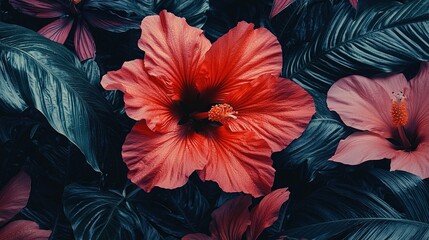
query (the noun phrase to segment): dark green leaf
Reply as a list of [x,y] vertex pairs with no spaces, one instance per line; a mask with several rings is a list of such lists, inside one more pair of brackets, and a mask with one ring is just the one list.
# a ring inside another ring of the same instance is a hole
[[272,19],[271,24],[274,33],[275,33],[282,45],[286,55],[289,53],[288,48],[292,47],[295,48],[312,41],[319,31],[325,27],[327,23],[331,20],[333,4],[331,0],[298,0],[291,3],[287,8],[282,11]]
[[289,52],[285,57],[283,75],[292,79],[307,89],[311,89],[326,92],[335,81],[342,77],[354,74],[367,75],[383,72],[402,71],[406,66],[419,61],[429,60],[429,34],[427,30],[429,26],[429,2],[425,0],[416,0],[405,3],[395,2],[388,4],[378,4],[364,11],[355,18],[355,11],[346,0],[334,7],[334,15],[327,28],[318,35],[316,39],[302,49],[298,48],[295,53]]
[[388,190],[399,203],[398,209],[399,208],[406,214],[407,219],[429,223],[429,192],[427,186],[422,182],[420,178],[407,172],[398,171],[392,172],[388,172],[378,169],[372,169],[368,172],[381,183],[379,184]]
[[82,69],[86,74],[88,79],[91,84],[91,85],[98,86],[100,82],[101,77],[99,68],[95,60],[93,59],[88,59],[82,63]]
[[116,124],[108,104],[95,87],[91,86],[82,69],[80,62],[67,50],[61,45],[51,41],[32,31],[18,26],[0,23],[0,110],[11,113],[21,112],[30,107],[40,111],[55,130],[64,135],[80,149],[94,170],[100,171],[99,162],[105,162],[110,153],[105,149],[115,149],[110,140],[114,133]]
[[181,237],[190,233],[205,232],[205,227],[208,226],[208,222],[210,214],[209,211],[210,206],[206,200],[192,182],[188,182],[185,186],[174,190],[156,189],[152,190],[152,192],[141,197],[141,200],[139,204],[139,209],[145,216],[148,219],[164,231],[169,234],[177,237]]
[[128,201],[127,196],[115,191],[100,191],[97,187],[84,186],[76,184],[72,184],[65,188],[63,197],[65,214],[71,223],[76,239],[82,240],[91,239],[116,240],[131,239],[154,240],[162,238],[159,234],[145,219],[140,216],[133,205]]
[[184,17],[189,25],[200,28],[202,28],[206,21],[207,17],[206,12],[209,8],[209,0],[157,0],[155,12],[159,12],[164,9],[175,14],[177,16]]
[[310,181],[314,180],[315,176],[322,171],[336,168],[337,164],[328,160],[335,152],[339,141],[349,135],[351,131],[341,121],[337,115],[329,111],[326,105],[326,97],[322,94],[313,93],[317,111],[313,118],[302,135],[294,141],[282,152],[273,154],[274,164],[277,170],[286,170],[286,175],[290,174],[293,181]]
[[[427,216],[427,210],[429,206],[428,190],[421,179],[408,173],[400,172],[391,172],[374,169],[369,172],[357,172],[349,176],[339,178],[324,187],[318,189],[304,199],[290,199],[289,218],[285,225],[287,235],[291,237],[315,239],[426,239],[429,235],[429,222]],[[378,183],[374,179],[378,179]]]
[[[88,13],[96,16],[113,24],[101,24],[104,25],[103,29],[114,32],[124,32],[133,29],[138,29],[142,18],[139,14],[138,10],[138,6],[135,1],[129,0],[112,1],[98,0],[91,0],[89,1],[84,1],[82,4],[83,12],[83,16]],[[88,23],[91,23],[90,19]]]
[[272,0],[218,0],[211,2],[210,10],[208,12],[208,17],[207,22],[204,27],[204,32],[208,39],[214,41],[221,36],[228,32],[232,28],[236,26],[239,21],[244,21],[254,23],[256,27],[269,27],[269,15],[271,10]]

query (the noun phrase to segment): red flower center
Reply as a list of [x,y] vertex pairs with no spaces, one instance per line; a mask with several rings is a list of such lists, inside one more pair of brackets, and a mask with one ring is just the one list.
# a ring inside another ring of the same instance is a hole
[[233,119],[237,119],[237,115],[238,113],[237,111],[233,111],[233,108],[228,104],[225,103],[221,104],[217,104],[211,107],[211,108],[208,112],[208,119],[212,121],[216,121],[221,123],[224,124],[228,122],[229,120]]
[[237,119],[238,112],[234,110],[232,106],[226,103],[212,104],[206,102],[200,98],[196,98],[198,99],[194,99],[193,104],[189,103],[181,102],[181,107],[179,111],[179,115],[182,116],[178,124],[189,124],[196,132],[200,132],[211,127],[219,127],[233,119]]

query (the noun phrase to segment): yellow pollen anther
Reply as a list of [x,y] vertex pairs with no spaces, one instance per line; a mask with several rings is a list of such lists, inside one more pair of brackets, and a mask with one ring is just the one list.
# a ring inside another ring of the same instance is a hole
[[404,101],[405,97],[402,91],[398,92],[392,92],[393,97],[392,100],[391,112],[390,110],[392,122],[396,127],[405,126],[408,120],[406,102]]
[[233,108],[228,104],[222,103],[224,104],[217,104],[211,107],[211,108],[208,113],[208,119],[212,121],[216,121],[221,123],[224,124],[230,120],[231,119],[237,119],[237,116],[234,116],[238,114],[238,112],[237,111],[233,111]]

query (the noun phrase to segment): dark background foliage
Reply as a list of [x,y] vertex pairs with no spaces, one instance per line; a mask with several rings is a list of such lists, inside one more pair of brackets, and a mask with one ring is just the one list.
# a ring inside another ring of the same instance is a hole
[[[137,46],[140,30],[117,33],[91,28],[97,47],[96,58],[80,63],[73,53],[73,39],[68,39],[64,46],[48,40],[34,32],[49,23],[51,19],[39,19],[23,15],[13,9],[6,0],[0,0],[0,188],[24,166],[32,179],[32,189],[28,205],[15,218],[34,220],[43,228],[52,230],[51,239],[179,239],[185,234],[199,232],[208,234],[210,214],[225,201],[238,195],[225,193],[213,182],[202,182],[194,175],[184,187],[173,190],[155,189],[147,194],[127,180],[125,167],[120,156],[121,144],[134,122],[126,116],[121,92],[104,91],[99,84],[101,76],[108,71],[119,69],[124,61],[143,58],[144,54]],[[358,9],[354,10],[346,0],[297,0],[273,19],[269,19],[272,0],[135,0],[137,9],[128,9],[141,18],[164,9],[186,18],[189,24],[203,29],[206,36],[213,41],[243,20],[268,28],[277,36],[282,46],[284,57],[283,76],[292,79],[311,93],[316,103],[317,111],[303,135],[282,151],[273,154],[276,177],[273,189],[288,187],[291,192],[290,200],[283,206],[278,220],[261,234],[260,239],[276,239],[281,237],[301,239],[424,239],[429,238],[429,190],[426,182],[407,172],[389,172],[390,160],[372,161],[356,166],[347,166],[329,161],[339,142],[355,130],[344,125],[336,113],[330,112],[326,105],[326,92],[335,81],[344,76],[355,74],[370,76],[388,72],[404,72],[410,79],[415,73],[421,61],[429,61],[429,0],[378,1],[360,0]],[[114,1],[106,0],[102,9],[114,7]]]

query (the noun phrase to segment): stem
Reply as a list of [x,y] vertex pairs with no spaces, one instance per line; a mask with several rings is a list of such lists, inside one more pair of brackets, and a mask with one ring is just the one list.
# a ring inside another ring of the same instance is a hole
[[409,149],[411,146],[410,142],[407,137],[405,133],[404,128],[403,126],[398,126],[398,129],[399,135],[401,139],[403,146],[407,149]]

